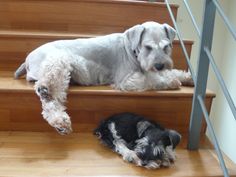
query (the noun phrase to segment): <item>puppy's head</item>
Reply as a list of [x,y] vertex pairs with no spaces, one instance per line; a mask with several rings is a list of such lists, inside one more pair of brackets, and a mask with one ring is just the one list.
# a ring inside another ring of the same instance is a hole
[[142,166],[144,166],[147,168],[153,168],[155,165],[155,168],[161,166],[169,166],[171,161],[172,163],[175,159],[175,154],[174,150],[179,143],[181,138],[181,135],[177,132],[173,130],[163,130],[156,128],[152,128],[148,130],[147,131],[144,137],[136,141],[135,151],[142,162]]
[[160,71],[166,69],[171,69],[173,66],[173,62],[171,58],[172,48],[172,43],[174,39],[176,33],[174,29],[170,26],[167,24],[161,24],[154,22],[147,22],[140,25],[137,25],[125,31],[125,34],[128,40],[130,47],[134,53],[134,55],[139,63],[142,70],[147,71],[154,71],[152,72]]

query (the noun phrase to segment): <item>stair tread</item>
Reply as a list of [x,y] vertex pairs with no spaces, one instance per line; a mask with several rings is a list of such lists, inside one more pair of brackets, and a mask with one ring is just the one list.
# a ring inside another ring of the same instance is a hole
[[[166,8],[166,6],[165,2],[151,2],[139,0],[131,0],[133,1],[127,0],[67,0],[66,2],[70,3],[70,1],[72,2],[76,1],[81,2],[88,2],[103,3],[108,4],[106,3],[113,4],[111,3],[118,4],[126,4],[139,5],[141,4],[145,6],[159,6],[165,8]],[[173,7],[179,8],[179,5],[174,3],[171,3],[170,6]]]
[[[95,34],[87,33],[89,34],[83,33],[79,33],[55,32],[45,32],[41,31],[25,30],[0,30],[0,37],[3,38],[16,38],[14,37],[22,38],[26,38],[24,37],[31,38],[39,38],[52,39],[52,38],[56,40],[57,39],[67,39],[84,38],[89,38],[94,37],[101,36],[101,34]],[[191,40],[184,40],[185,44],[192,44],[195,43]],[[174,40],[174,43],[180,43],[179,40]]]
[[[101,95],[117,95],[138,96],[155,96],[159,97],[163,96],[178,97],[182,96],[183,97],[192,97],[194,91],[194,87],[181,87],[181,89],[177,90],[171,90],[155,91],[135,92],[124,92],[117,90],[112,89],[110,86],[71,86],[69,89],[69,94],[79,94],[92,95],[96,94]],[[13,73],[9,72],[0,72],[0,92],[5,92],[22,93],[20,92],[28,93],[32,93],[34,92],[33,87],[33,83],[31,83],[27,82],[24,78],[18,79],[17,80],[13,78]],[[215,95],[213,91],[207,90],[207,97],[215,97]]]
[[66,38],[79,38],[77,37],[86,38],[99,36],[99,34],[92,34],[88,33],[88,34],[77,33],[55,32],[49,32],[28,30],[0,30],[0,35],[1,37],[5,37],[12,38],[17,37],[21,38],[19,37],[25,38],[23,37],[40,38],[59,38],[57,39]]
[[[165,168],[156,170],[149,170],[124,162],[121,157],[111,151],[99,143],[97,139],[92,134],[80,133],[79,134],[75,133],[67,136],[61,136],[55,133],[11,132],[0,132],[0,176],[9,176],[13,177],[22,176],[27,177],[34,176],[34,177],[45,176],[83,176],[162,176],[223,176],[218,161],[216,160],[215,153],[212,149],[208,148],[200,149],[197,151],[189,151],[180,145],[177,149],[177,159],[174,165],[169,168]],[[230,173],[233,177],[236,175],[235,165],[226,163]]]

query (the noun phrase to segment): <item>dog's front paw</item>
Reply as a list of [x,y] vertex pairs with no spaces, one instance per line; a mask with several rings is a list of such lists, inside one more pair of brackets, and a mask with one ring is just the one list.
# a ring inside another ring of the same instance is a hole
[[72,131],[71,122],[69,116],[65,113],[66,114],[61,117],[55,118],[51,121],[49,121],[49,124],[56,129],[59,134],[64,135],[70,134]]
[[159,161],[149,161],[148,164],[147,163],[144,167],[148,169],[155,169],[160,168],[161,164],[161,162]]
[[123,156],[123,160],[127,161],[128,162],[133,163],[137,165],[141,164],[140,163],[140,160],[137,155],[134,151],[130,151],[128,152]]
[[185,73],[184,77],[181,81],[182,85],[185,86],[189,86],[193,87],[194,85],[193,79],[190,72],[186,72],[188,73]]
[[194,83],[190,72],[187,72],[184,78],[181,82],[183,86],[192,86],[193,88],[194,84]]
[[171,165],[171,163],[169,159],[163,159],[162,163],[160,164],[164,167],[170,167]]
[[180,81],[178,79],[174,79],[170,82],[169,87],[171,89],[180,89],[181,85],[182,85]]

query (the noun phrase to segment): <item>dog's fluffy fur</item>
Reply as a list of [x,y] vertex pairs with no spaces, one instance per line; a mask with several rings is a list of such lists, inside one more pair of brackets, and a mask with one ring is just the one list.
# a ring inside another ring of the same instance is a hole
[[103,85],[110,84],[116,89],[127,91],[140,91],[156,89],[156,90],[167,89],[178,89],[183,84],[191,84],[192,80],[190,74],[180,70],[172,69],[173,63],[171,58],[172,42],[175,36],[175,30],[167,24],[161,24],[154,22],[148,22],[135,26],[127,30],[123,33],[116,33],[109,35],[87,39],[63,40],[51,42],[43,45],[31,52],[27,57],[24,63],[19,67],[15,73],[15,79],[25,74],[28,81],[35,81],[35,90],[41,101],[43,110],[42,115],[48,122],[52,126],[61,134],[67,134],[71,132],[71,123],[69,115],[65,112],[65,108],[64,104],[67,97],[67,91],[70,82],[76,83],[82,85]]
[[97,129],[93,133],[101,140],[101,142],[122,156],[125,161],[132,162],[136,165],[154,169],[162,166],[169,167],[171,163],[175,161],[175,147],[179,144],[181,137],[179,133],[173,130],[166,129],[160,126],[160,125],[141,116],[130,113],[120,113],[112,116],[101,122]]

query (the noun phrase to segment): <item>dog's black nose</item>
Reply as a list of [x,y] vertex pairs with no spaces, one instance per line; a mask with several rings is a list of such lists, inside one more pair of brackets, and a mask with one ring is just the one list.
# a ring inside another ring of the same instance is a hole
[[157,64],[154,65],[156,69],[160,71],[161,70],[164,68],[164,64],[155,63]]

